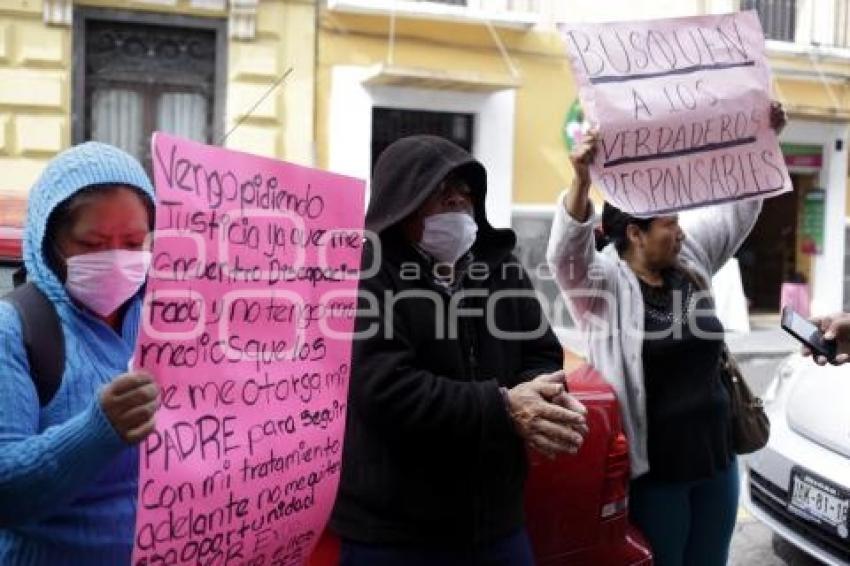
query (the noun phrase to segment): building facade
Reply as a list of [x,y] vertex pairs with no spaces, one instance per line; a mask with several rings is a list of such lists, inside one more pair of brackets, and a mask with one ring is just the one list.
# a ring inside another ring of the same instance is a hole
[[[197,140],[269,156],[312,164],[314,153],[315,1],[277,0],[95,0],[0,0],[0,168],[0,193],[25,193],[49,158],[70,144],[92,139],[113,143],[149,163],[149,136],[152,131],[165,130]],[[283,84],[274,87],[289,67],[293,68]]]
[[48,159],[67,145],[92,138],[120,145],[149,164],[149,133],[159,128],[205,142],[315,166],[368,179],[377,153],[400,135],[427,132],[445,136],[470,150],[489,170],[488,212],[495,225],[515,227],[520,236],[520,254],[553,306],[558,293],[542,263],[555,197],[572,179],[564,133],[565,119],[577,93],[557,27],[560,23],[666,17],[756,9],[762,21],[774,78],[774,96],[783,103],[791,119],[781,138],[796,191],[768,201],[762,219],[739,255],[746,292],[755,311],[777,311],[780,284],[801,274],[810,284],[814,313],[839,309],[850,296],[850,280],[845,273],[845,242],[849,215],[847,146],[850,109],[850,0],[343,0],[0,0],[0,183],[0,196],[12,194],[22,198]]

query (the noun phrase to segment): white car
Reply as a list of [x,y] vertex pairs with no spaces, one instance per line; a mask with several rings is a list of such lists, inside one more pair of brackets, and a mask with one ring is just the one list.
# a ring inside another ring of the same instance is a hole
[[751,514],[767,525],[776,533],[821,561],[835,565],[850,565],[850,430],[850,365],[821,367],[798,354],[793,354],[782,363],[764,398],[766,409],[771,422],[771,438],[766,447],[748,457],[746,468],[745,506]]

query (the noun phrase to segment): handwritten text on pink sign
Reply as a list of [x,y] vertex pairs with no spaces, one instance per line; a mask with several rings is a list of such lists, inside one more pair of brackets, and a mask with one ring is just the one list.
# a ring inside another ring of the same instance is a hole
[[157,134],[153,143],[153,165],[157,191],[156,238],[135,365],[155,374],[163,395],[156,430],[140,447],[140,484],[133,564],[301,565],[310,554],[330,514],[339,479],[362,232],[364,186],[363,181]]

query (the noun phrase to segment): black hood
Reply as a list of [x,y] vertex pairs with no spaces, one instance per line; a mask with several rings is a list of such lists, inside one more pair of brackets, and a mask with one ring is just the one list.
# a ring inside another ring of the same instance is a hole
[[442,137],[427,135],[417,135],[399,139],[386,148],[379,157],[372,176],[371,196],[366,218],[366,228],[380,235],[397,225],[415,211],[433,193],[437,190],[441,181],[449,174],[454,172],[463,177],[474,194],[474,215],[479,231],[474,249],[488,253],[492,247],[512,251],[516,241],[511,229],[493,229],[486,216],[485,203],[487,188],[486,171],[478,161],[462,148]]

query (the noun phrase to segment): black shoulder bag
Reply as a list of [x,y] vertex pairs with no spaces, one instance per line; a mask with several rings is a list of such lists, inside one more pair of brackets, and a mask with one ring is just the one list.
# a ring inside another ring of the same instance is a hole
[[[759,450],[767,444],[770,433],[770,422],[764,410],[762,399],[754,395],[745,380],[738,364],[724,341],[721,353],[720,378],[729,395],[730,400],[732,439],[734,451],[738,454],[747,454]],[[696,288],[701,291],[708,290],[707,286],[698,275],[684,266],[679,267],[688,276]]]

